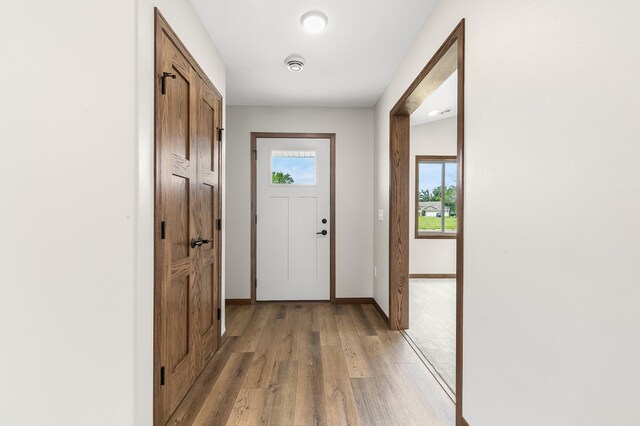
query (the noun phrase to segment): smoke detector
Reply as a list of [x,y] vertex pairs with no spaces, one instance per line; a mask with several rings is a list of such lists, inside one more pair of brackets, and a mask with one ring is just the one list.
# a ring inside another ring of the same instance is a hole
[[305,59],[300,56],[291,56],[285,59],[285,63],[290,71],[295,72],[299,72],[303,70],[305,65]]

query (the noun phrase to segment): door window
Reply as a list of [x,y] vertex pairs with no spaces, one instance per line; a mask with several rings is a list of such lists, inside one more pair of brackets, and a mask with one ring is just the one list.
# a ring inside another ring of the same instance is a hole
[[271,152],[271,183],[275,185],[316,185],[316,151],[287,151],[275,150]]

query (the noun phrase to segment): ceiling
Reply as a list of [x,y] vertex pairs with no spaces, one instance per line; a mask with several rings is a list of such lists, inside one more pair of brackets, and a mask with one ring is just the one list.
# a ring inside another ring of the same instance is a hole
[[[410,125],[414,126],[447,118],[457,116],[457,71],[455,71],[410,115]],[[447,110],[451,111],[442,114],[440,113],[434,116],[427,115],[428,113],[435,110],[442,112]]]
[[[226,101],[230,105],[369,107],[374,106],[426,20],[437,0],[280,0],[276,1],[258,0],[191,0],[226,64]],[[328,16],[328,26],[319,34],[308,33],[301,25],[300,19],[304,12],[319,10]],[[285,58],[293,54],[302,55],[306,61],[306,68],[300,74],[289,71],[284,63]]]

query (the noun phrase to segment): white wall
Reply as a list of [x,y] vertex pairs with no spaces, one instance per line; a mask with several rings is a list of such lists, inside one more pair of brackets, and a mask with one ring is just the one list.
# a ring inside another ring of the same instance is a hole
[[410,168],[409,181],[410,198],[409,267],[410,274],[456,274],[456,239],[415,239],[415,201],[416,197],[415,184],[415,156],[420,155],[434,155],[453,156],[457,155],[457,116],[410,127]]
[[[640,11],[639,2],[566,1],[444,0],[439,3],[403,62],[376,107],[375,206],[388,212],[388,111],[463,16],[467,18],[465,214],[464,416],[472,426],[529,425],[639,425],[640,373],[639,249],[640,225],[636,215],[640,208],[640,148],[637,115],[640,108],[640,39],[637,28]],[[381,269],[388,268],[388,222],[375,222],[374,259]],[[388,275],[380,272],[375,283],[375,299],[386,309],[388,305]],[[542,215],[535,205],[557,206],[557,213]]]
[[134,262],[136,157],[135,152],[135,17],[132,1],[118,0],[102,3],[73,0],[52,1],[5,2],[0,18],[0,33],[5,43],[0,78],[3,84],[0,99],[0,138],[4,160],[0,172],[2,200],[0,210],[0,266],[1,276],[0,319],[2,382],[0,389],[0,408],[3,425],[133,425],[134,397]]
[[229,106],[227,110],[227,158],[226,179],[227,184],[226,223],[228,235],[234,236],[225,240],[227,254],[226,269],[227,273],[226,290],[227,298],[250,298],[250,132],[300,132],[315,133],[319,132],[336,133],[336,297],[372,297],[372,219],[370,212],[373,201],[371,186],[373,175],[373,110],[350,108],[309,108],[243,107]]
[[[224,102],[226,84],[225,65],[209,35],[188,0],[138,0],[137,64],[138,82],[138,137],[137,146],[138,164],[137,175],[138,183],[137,258],[136,276],[138,284],[136,288],[136,383],[135,425],[152,424],[152,378],[153,342],[152,338],[153,326],[153,170],[153,144],[154,20],[154,6],[158,9],[221,94]],[[225,251],[223,246],[222,257],[222,301],[225,293]],[[226,329],[223,304],[222,321],[222,333]],[[223,171],[226,166],[225,159],[225,144],[223,141]],[[223,207],[226,195],[223,180]],[[223,242],[226,237],[225,227],[223,226]],[[223,211],[223,225],[226,219]],[[226,119],[223,113],[223,124]]]
[[153,4],[159,4],[164,14],[219,89],[224,93],[224,66],[188,1],[115,1],[104,3],[67,0],[8,3],[0,16],[0,32],[8,42],[0,77],[5,84],[0,99],[0,131],[5,162],[0,170],[4,198],[0,212],[0,269],[3,273],[0,306],[0,334],[6,344],[0,352],[0,363],[5,366],[0,393],[0,406],[4,423],[15,425],[151,425],[152,405],[153,197]]

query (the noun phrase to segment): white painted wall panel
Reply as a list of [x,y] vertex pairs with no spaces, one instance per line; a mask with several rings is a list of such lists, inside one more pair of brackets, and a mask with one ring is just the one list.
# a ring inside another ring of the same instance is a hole
[[0,268],[2,272],[0,304],[0,363],[3,367],[0,400],[3,425],[133,425],[134,395],[135,184],[136,180],[135,41],[136,21],[132,1],[116,0],[106,3],[63,0],[57,1],[4,2],[0,16],[0,33],[5,45],[0,77],[3,84],[0,99],[0,140],[4,162],[0,170]]

